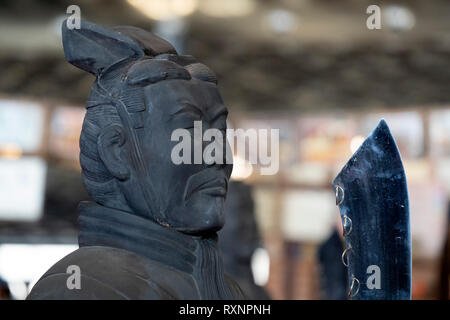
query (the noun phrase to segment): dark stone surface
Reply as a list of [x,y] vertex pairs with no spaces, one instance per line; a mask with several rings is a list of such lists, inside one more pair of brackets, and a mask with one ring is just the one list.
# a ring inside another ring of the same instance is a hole
[[326,300],[347,300],[347,271],[341,260],[341,256],[344,249],[343,241],[340,237],[337,230],[334,230],[330,236],[321,244],[318,250],[318,258],[320,274],[319,278],[321,299]]
[[440,259],[439,274],[439,279],[438,298],[441,300],[449,300],[450,296],[450,203],[448,203],[447,211],[447,216],[446,235],[444,244],[442,250]]
[[[224,225],[223,208],[232,165],[223,164],[187,164],[175,165],[171,160],[171,151],[176,142],[170,140],[173,129],[193,127],[193,120],[202,121],[203,127],[225,130],[227,113],[220,96],[213,73],[205,66],[195,63],[183,66],[167,58],[176,56],[175,50],[165,41],[136,28],[120,28],[120,33],[83,20],[80,29],[69,30],[63,22],[63,43],[67,60],[76,66],[95,75],[96,79],[86,104],[87,110],[80,139],[80,160],[84,184],[93,202],[81,203],[79,222],[80,227],[79,240],[80,248],[57,263],[40,279],[29,295],[30,299],[232,299],[244,297],[238,285],[224,274],[218,248],[216,232]],[[69,276],[66,272],[69,265],[79,265],[81,274],[81,289],[70,290],[66,283]],[[165,54],[158,57],[151,54]]]
[[225,206],[225,211],[226,223],[223,228],[219,233],[219,243],[223,259],[225,272],[234,278],[238,283],[245,294],[249,299],[262,300],[271,299],[264,288],[255,284],[251,268],[251,258],[256,249],[263,247],[263,242],[258,229],[255,216],[254,203],[251,186],[241,181],[235,181],[230,181]]
[[[381,120],[377,127],[350,159],[333,182],[342,219],[344,229],[347,252],[344,258],[348,263],[348,287],[352,289],[353,299],[381,299],[385,300],[398,299],[411,299],[411,240],[408,193],[405,174],[400,155],[395,142],[385,121]],[[379,266],[380,287],[375,289],[368,288],[366,280],[375,272],[367,270],[371,266]]]

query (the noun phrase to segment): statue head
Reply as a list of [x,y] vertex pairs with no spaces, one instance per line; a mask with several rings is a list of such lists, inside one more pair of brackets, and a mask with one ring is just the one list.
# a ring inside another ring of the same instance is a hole
[[62,25],[62,36],[65,55],[68,62],[96,76],[86,105],[87,109],[80,138],[80,160],[84,184],[93,200],[101,205],[133,213],[162,225],[188,234],[203,234],[218,231],[223,225],[223,206],[232,166],[224,163],[196,164],[174,164],[171,159],[172,148],[178,143],[171,139],[172,132],[180,128],[192,130],[195,121],[201,121],[203,129],[215,128],[225,133],[227,110],[224,106],[218,90],[216,77],[210,69],[199,63],[191,56],[178,55],[175,49],[166,41],[142,29],[131,27],[119,27],[108,29],[83,20],[80,29],[68,29],[65,21]]

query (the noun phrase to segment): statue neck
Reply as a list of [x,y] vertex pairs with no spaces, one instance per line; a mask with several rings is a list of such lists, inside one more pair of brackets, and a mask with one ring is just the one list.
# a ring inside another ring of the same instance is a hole
[[151,260],[156,261],[179,271],[190,274],[196,281],[201,295],[207,297],[219,298],[229,290],[223,275],[222,261],[218,250],[217,237],[215,233],[207,237],[202,237],[187,235],[170,228],[162,226],[149,220],[127,212],[102,206],[92,202],[81,202],[79,208],[80,214],[78,219],[80,230],[78,239],[80,247],[89,246],[107,246],[127,250]]

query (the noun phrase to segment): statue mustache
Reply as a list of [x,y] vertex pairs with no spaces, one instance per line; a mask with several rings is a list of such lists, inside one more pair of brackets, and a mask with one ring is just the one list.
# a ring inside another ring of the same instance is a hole
[[225,170],[221,169],[217,164],[216,166],[206,168],[192,175],[188,178],[186,186],[183,197],[185,201],[189,199],[192,195],[198,191],[203,190],[207,188],[223,188],[224,193],[225,195],[228,188],[228,179]]

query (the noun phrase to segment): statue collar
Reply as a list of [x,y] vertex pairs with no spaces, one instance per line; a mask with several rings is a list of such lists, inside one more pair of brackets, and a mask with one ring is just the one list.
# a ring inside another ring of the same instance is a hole
[[80,247],[91,246],[107,246],[126,250],[193,276],[199,287],[200,294],[205,297],[219,299],[230,294],[224,276],[222,262],[217,243],[217,235],[215,234],[210,237],[203,237],[191,236],[160,225],[142,217],[120,210],[105,207],[93,202],[81,202],[79,206],[80,214],[78,220],[80,229],[78,239]]

